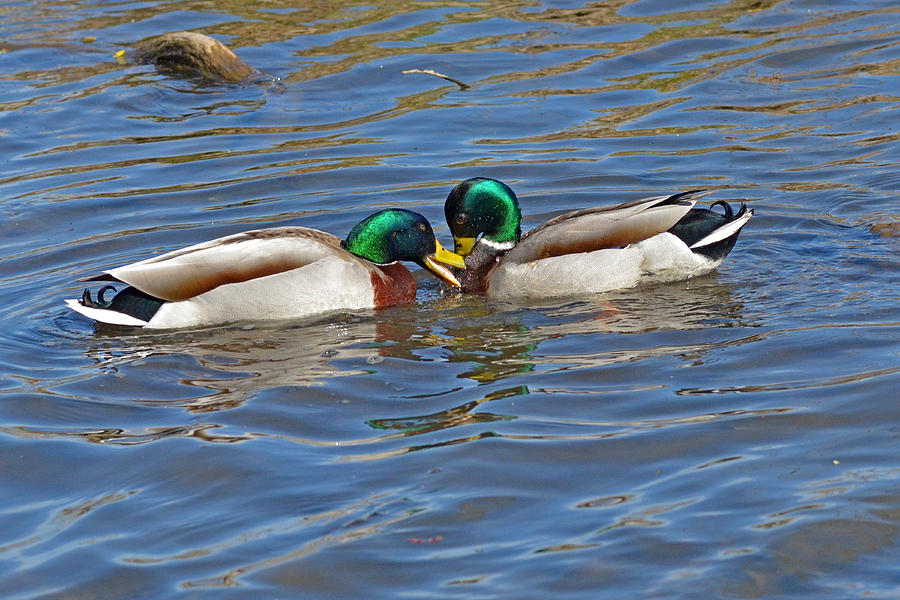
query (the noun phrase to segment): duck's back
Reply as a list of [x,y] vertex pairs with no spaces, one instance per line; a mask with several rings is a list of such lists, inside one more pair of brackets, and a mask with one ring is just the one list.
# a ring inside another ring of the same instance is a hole
[[523,263],[571,254],[590,252],[607,248],[618,248],[647,239],[669,229],[690,211],[700,192],[686,192],[667,196],[651,197],[616,205],[577,210],[557,216],[532,230],[504,257],[503,261]]
[[343,249],[337,236],[304,227],[282,227],[250,231],[209,241],[111,270],[102,275],[85,279],[121,282],[130,285],[107,304],[98,306],[72,300],[67,302],[73,309],[99,321],[153,328],[173,328],[208,325],[245,320],[294,319],[334,310],[354,310],[407,302],[415,298],[415,282],[410,272],[400,263],[380,267]]
[[298,268],[238,283],[223,285],[183,301],[167,302],[161,306],[148,325],[153,328],[171,328],[249,320],[296,319],[333,310],[351,310],[375,307],[373,272],[362,260],[347,260],[342,257],[329,255]]

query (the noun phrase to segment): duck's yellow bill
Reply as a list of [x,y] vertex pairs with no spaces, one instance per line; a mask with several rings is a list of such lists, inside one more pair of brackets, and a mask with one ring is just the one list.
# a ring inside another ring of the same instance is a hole
[[461,287],[460,283],[453,273],[446,267],[437,262],[430,256],[427,256],[424,261],[424,266],[435,275],[447,283],[456,287]]
[[465,268],[464,259],[460,256],[445,249],[438,242],[436,251],[434,255],[426,256],[424,260],[424,266],[442,280],[456,287],[461,287],[460,283],[456,277],[443,263],[460,268]]
[[471,253],[478,239],[474,237],[454,237],[454,243],[455,247],[454,250],[458,255],[465,256]]
[[463,256],[447,250],[436,240],[436,251],[434,255],[434,259],[439,262],[459,268],[465,268],[465,262]]

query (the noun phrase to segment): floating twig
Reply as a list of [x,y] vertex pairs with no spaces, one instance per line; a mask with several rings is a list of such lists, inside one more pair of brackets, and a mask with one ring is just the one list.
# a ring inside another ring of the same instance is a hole
[[456,84],[462,89],[468,89],[468,85],[456,79],[440,73],[430,69],[410,69],[402,71],[403,74],[409,74],[418,73],[430,75],[438,77],[446,80]]

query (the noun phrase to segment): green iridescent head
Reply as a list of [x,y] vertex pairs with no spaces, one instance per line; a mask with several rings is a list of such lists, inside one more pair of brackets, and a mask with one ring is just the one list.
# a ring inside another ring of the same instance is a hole
[[461,257],[444,249],[436,239],[431,226],[422,215],[405,209],[385,209],[371,215],[353,227],[341,245],[345,250],[379,265],[385,265],[398,261],[409,261],[420,265],[452,285],[459,286],[459,283],[449,270],[437,263],[442,263],[462,268],[464,263]]
[[499,244],[516,244],[521,236],[521,211],[515,194],[507,185],[497,180],[479,177],[466,180],[456,186],[449,195],[444,206],[445,215],[455,243],[455,252],[462,255],[468,254],[480,237]]

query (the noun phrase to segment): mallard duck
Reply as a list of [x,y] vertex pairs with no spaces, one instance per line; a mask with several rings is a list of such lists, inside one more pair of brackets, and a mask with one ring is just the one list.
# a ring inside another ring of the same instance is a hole
[[459,183],[448,196],[444,210],[455,244],[455,252],[465,257],[466,269],[460,276],[462,291],[504,299],[531,299],[591,294],[631,287],[644,282],[678,281],[713,271],[734,246],[741,229],[754,213],[744,205],[735,213],[730,205],[722,201],[715,202],[724,212],[694,207],[695,201],[708,194],[700,190],[642,199],[612,206],[583,209],[560,215],[521,236],[521,211],[516,195],[507,185],[494,179],[474,178]]
[[412,302],[416,294],[416,283],[410,271],[398,261],[409,261],[419,264],[456,288],[460,283],[444,264],[463,268],[463,258],[442,248],[424,216],[406,209],[386,209],[371,215],[353,227],[345,240],[325,232],[298,226],[254,230],[227,236],[113,269],[78,281],[115,281],[129,285],[107,300],[105,294],[116,289],[109,284],[99,289],[95,301],[87,288],[80,299],[66,299],[66,304],[79,313],[105,323],[150,328],[173,328],[217,324],[235,321],[298,318],[330,310],[376,308]]

